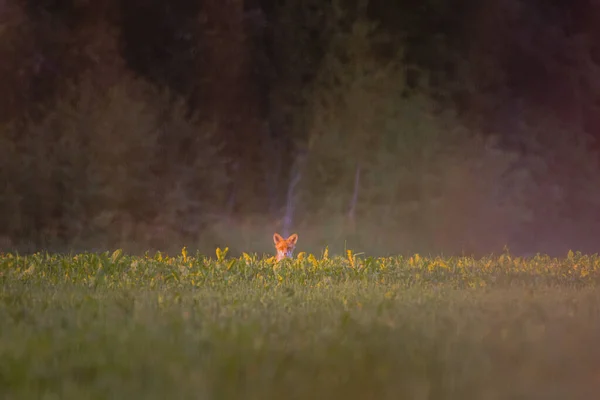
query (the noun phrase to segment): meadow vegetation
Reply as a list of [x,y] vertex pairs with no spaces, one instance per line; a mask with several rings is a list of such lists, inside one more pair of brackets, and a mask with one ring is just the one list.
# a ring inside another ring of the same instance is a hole
[[295,259],[276,263],[275,259],[247,253],[235,259],[219,248],[214,257],[183,252],[175,257],[162,254],[131,256],[121,251],[67,255],[37,253],[29,255],[3,254],[0,258],[0,398],[94,399],[98,398],[291,399],[594,399],[600,389],[600,352],[596,343],[600,333],[600,257],[573,253],[558,259],[543,255],[527,258],[514,257],[507,253],[482,258],[421,256],[377,258],[347,252],[346,257],[300,253]]

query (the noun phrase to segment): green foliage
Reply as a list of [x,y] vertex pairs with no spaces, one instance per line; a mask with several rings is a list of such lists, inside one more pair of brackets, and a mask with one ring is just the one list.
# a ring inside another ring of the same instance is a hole
[[[522,220],[525,209],[523,199],[511,191],[501,206],[493,194],[512,186],[512,182],[500,182],[515,160],[513,153],[489,146],[493,141],[466,128],[450,108],[439,110],[426,82],[410,90],[407,86],[406,67],[402,45],[384,33],[360,8],[354,12],[332,11],[330,28],[334,31],[311,92],[311,124],[307,141],[308,155],[301,184],[299,206],[304,214],[302,229],[333,244],[341,252],[340,244],[348,240],[352,246],[380,254],[392,251],[445,251],[449,253],[498,251],[511,241],[511,233]],[[348,221],[349,210],[356,208],[356,218]],[[497,226],[491,234],[488,228],[491,223]],[[392,49],[383,57],[381,48]]]
[[[114,86],[101,88],[92,75],[83,75],[79,81],[70,85],[59,100],[38,120],[32,118],[3,126],[2,137],[15,138],[0,149],[8,157],[1,157],[3,165],[2,173],[8,188],[0,197],[2,227],[0,231],[22,243],[31,242],[34,248],[41,246],[55,248],[107,248],[118,244],[135,250],[134,242],[142,242],[146,248],[155,240],[159,240],[157,247],[164,247],[155,231],[161,230],[183,240],[189,240],[207,220],[210,212],[219,209],[225,182],[224,163],[210,129],[190,116],[182,102],[171,99],[168,93],[161,93],[142,80],[126,75]],[[171,138],[175,131],[179,135],[175,141]]]
[[[461,2],[457,5],[433,0],[414,2],[287,0],[245,9],[239,1],[225,13],[219,1],[192,8],[147,3],[154,22],[138,25],[137,6],[119,7],[113,2],[77,2],[65,9],[42,6],[44,13],[18,0],[3,1],[0,29],[0,248],[26,251],[122,248],[137,252],[150,248],[170,251],[182,245],[205,251],[227,244],[233,253],[269,251],[271,244],[263,239],[278,229],[283,206],[288,199],[295,229],[304,232],[306,248],[315,251],[327,244],[338,255],[348,246],[377,254],[405,252],[486,253],[508,246],[524,254],[532,250],[564,252],[569,246],[595,252],[600,229],[599,164],[587,134],[597,131],[597,65],[588,21],[575,35],[572,28],[588,16],[584,6],[560,7],[550,2]],[[189,98],[179,99],[157,86],[164,84]]]
[[320,258],[304,253],[280,263],[250,254],[228,259],[225,250],[216,250],[217,259],[200,254],[190,255],[184,248],[177,257],[160,254],[133,257],[121,251],[65,255],[38,253],[27,256],[0,254],[0,398],[162,398],[166,396],[179,398],[298,399],[327,398],[362,399],[369,397],[423,399],[514,398],[544,399],[564,392],[574,399],[593,398],[597,390],[598,352],[595,345],[600,330],[598,285],[600,276],[600,257],[571,252],[562,260],[541,255],[526,259],[507,254],[479,259],[463,257],[413,257],[374,258],[348,252],[346,257]]
[[247,283],[256,288],[295,285],[317,288],[327,284],[339,284],[352,281],[377,285],[393,285],[399,288],[417,287],[426,288],[442,287],[456,289],[485,287],[528,286],[533,284],[537,286],[581,288],[596,286],[600,280],[600,257],[569,252],[567,259],[560,259],[538,254],[530,258],[514,257],[507,253],[494,257],[475,258],[469,257],[423,257],[418,254],[408,257],[369,257],[347,250],[345,256],[329,257],[328,253],[320,259],[311,254],[299,253],[297,258],[277,263],[274,257],[263,258],[245,253],[237,258],[227,257],[228,248],[216,250],[216,260],[198,253],[192,257],[185,247],[178,256],[168,256],[161,253],[141,257],[126,255],[120,249],[110,253],[82,253],[71,256],[40,253],[24,256],[8,253],[0,258],[0,269],[4,282],[17,281],[34,284],[73,284],[88,287],[99,285],[110,288],[168,288],[223,287],[238,283]]

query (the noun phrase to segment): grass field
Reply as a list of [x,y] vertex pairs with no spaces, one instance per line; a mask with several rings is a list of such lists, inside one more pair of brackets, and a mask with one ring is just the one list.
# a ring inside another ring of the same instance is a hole
[[279,263],[252,255],[232,259],[219,249],[216,256],[188,255],[185,250],[175,258],[162,255],[135,257],[116,253],[65,255],[36,254],[28,256],[0,254],[0,399],[345,399],[597,399],[600,395],[600,257],[570,253],[562,260],[539,256],[528,259],[514,258],[507,254],[478,260],[467,258],[365,258],[351,254],[335,258],[299,254],[297,258]]

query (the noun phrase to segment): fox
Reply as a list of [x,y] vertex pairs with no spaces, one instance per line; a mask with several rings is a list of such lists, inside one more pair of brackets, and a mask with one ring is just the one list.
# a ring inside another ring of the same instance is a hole
[[280,261],[285,258],[292,258],[296,243],[298,239],[298,235],[295,233],[291,235],[286,239],[277,233],[274,233],[273,238],[275,246],[277,252],[276,261]]

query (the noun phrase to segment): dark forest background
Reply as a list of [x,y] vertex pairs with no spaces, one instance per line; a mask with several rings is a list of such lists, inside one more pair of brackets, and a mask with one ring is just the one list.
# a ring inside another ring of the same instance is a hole
[[499,252],[507,245],[512,252],[563,254],[569,249],[596,252],[600,246],[600,167],[597,141],[600,137],[600,5],[593,1],[505,0],[386,0],[0,0],[0,249],[68,251],[110,249],[178,251],[183,246],[212,253],[217,245],[235,252],[272,252],[272,232],[299,233],[299,250],[319,252],[326,246],[337,252],[348,248],[374,255],[410,252],[428,252],[449,254]]

